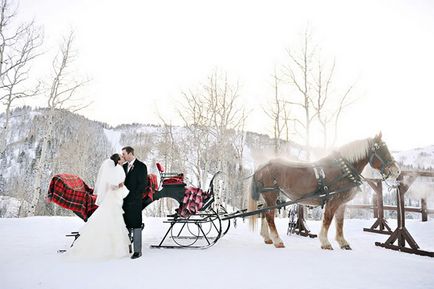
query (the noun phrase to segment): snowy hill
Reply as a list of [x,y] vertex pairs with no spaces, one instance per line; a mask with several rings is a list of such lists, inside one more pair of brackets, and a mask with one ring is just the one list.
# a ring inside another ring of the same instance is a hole
[[[103,123],[89,120],[82,116],[63,110],[57,111],[54,139],[50,142],[42,180],[42,188],[46,189],[52,176],[57,173],[70,173],[78,175],[91,186],[93,185],[99,164],[106,158],[126,145],[132,145],[136,150],[136,155],[147,163],[149,172],[156,172],[155,163],[160,162],[171,172],[184,172],[189,184],[207,186],[210,176],[223,167],[227,175],[236,180],[249,176],[256,167],[274,156],[274,140],[267,136],[249,132],[242,135],[232,131],[225,143],[218,142],[213,131],[196,135],[186,128],[138,124],[121,125],[113,128]],[[0,216],[9,217],[24,216],[21,212],[21,208],[31,197],[36,164],[35,159],[41,154],[41,139],[45,132],[46,109],[32,109],[28,106],[13,110],[11,120],[11,128],[8,135],[8,147],[0,157]],[[432,169],[434,165],[434,146],[393,153],[395,158],[404,169]],[[431,209],[433,201],[434,181],[430,178],[418,178],[406,196],[413,196],[419,201],[421,196],[427,198]],[[243,207],[243,199],[240,193],[245,190],[245,183],[232,181],[225,197],[233,207]],[[303,159],[305,154],[302,146],[292,142],[283,142],[281,156],[292,159]],[[72,213],[52,204],[46,204],[42,197],[38,205],[37,215],[70,215]],[[149,211],[149,215],[160,215],[171,205],[165,203],[159,207]],[[0,115],[0,124],[5,116]],[[362,195],[362,199],[371,198]],[[205,167],[205,172],[199,172]],[[201,159],[197,158],[200,153]]]
[[403,166],[413,169],[428,170],[434,170],[434,145],[426,147],[422,148],[416,148],[412,150],[397,152],[393,154],[397,162],[398,162]]
[[[207,186],[210,176],[225,165],[228,175],[240,174],[241,177],[249,175],[255,166],[273,155],[273,141],[268,136],[253,133],[239,134],[230,131],[225,143],[217,140],[215,134],[199,135],[194,139],[189,130],[183,127],[172,127],[138,124],[123,125],[113,128],[103,123],[89,120],[82,116],[65,110],[58,110],[55,117],[56,123],[53,134],[53,138],[49,143],[41,187],[47,190],[51,177],[58,173],[69,173],[79,175],[88,185],[93,186],[99,164],[113,153],[118,152],[123,146],[130,145],[134,147],[138,158],[147,162],[149,172],[155,172],[155,162],[161,162],[168,170],[184,173],[191,184]],[[0,216],[23,216],[21,208],[32,196],[35,176],[36,158],[41,155],[42,138],[46,132],[46,109],[32,109],[28,106],[12,110],[11,124],[7,138],[8,147],[0,157],[0,195],[9,197],[0,199]],[[51,204],[46,204],[41,197],[37,211],[37,215],[71,215],[71,213]],[[282,143],[282,154],[296,159],[302,155],[302,147],[294,143]],[[238,203],[242,201],[240,197],[227,195],[227,199],[231,199]],[[197,158],[198,151],[205,156],[201,159]],[[206,166],[206,171],[199,173],[201,166]],[[3,123],[4,115],[0,115],[0,123]]]
[[[406,170],[434,171],[434,145],[432,146],[394,153],[394,157],[401,167]],[[406,193],[407,197],[411,197],[416,199],[425,198],[428,202],[428,207],[431,208],[434,206],[434,178],[430,177],[418,177],[410,187],[408,192]]]
[[[67,262],[56,251],[60,249],[67,249],[72,240],[64,235],[80,228],[84,223],[77,217],[32,217],[28,218],[0,219],[0,230],[2,234],[0,241],[0,289],[40,288],[47,289],[63,288],[102,289],[156,288],[167,289],[171,288],[184,289],[198,288],[215,289],[227,288],[260,289],[314,288],[377,289],[434,289],[434,258],[419,256],[385,249],[374,245],[375,241],[384,242],[389,236],[364,232],[362,228],[371,226],[374,220],[346,220],[344,228],[346,237],[354,250],[348,251],[339,249],[333,239],[334,233],[334,225],[330,228],[329,237],[336,250],[330,251],[320,250],[319,240],[297,236],[285,236],[287,220],[277,219],[277,227],[287,248],[279,249],[264,244],[258,232],[250,232],[247,225],[239,221],[237,228],[233,228],[214,246],[205,250],[184,250],[150,249],[149,245],[158,243],[168,225],[162,223],[162,219],[154,218],[145,218],[146,227],[143,232],[143,256],[135,261],[128,258],[101,262]],[[409,219],[406,223],[409,231],[422,249],[428,251],[434,251],[434,221],[424,222]],[[319,221],[308,221],[308,225],[313,233],[319,233]],[[391,222],[393,228],[397,225]]]

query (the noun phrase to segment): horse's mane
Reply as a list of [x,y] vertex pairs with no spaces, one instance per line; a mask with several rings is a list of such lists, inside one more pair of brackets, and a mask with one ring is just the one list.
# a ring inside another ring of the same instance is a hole
[[[368,156],[370,147],[372,142],[372,138],[366,138],[368,139],[357,140],[342,146],[336,150],[343,158],[352,163],[356,162],[367,157]],[[278,164],[286,166],[297,167],[303,168],[312,166],[311,162],[299,160],[291,160],[283,158],[276,158],[270,160],[266,163],[259,166],[256,170],[260,170],[264,167],[270,164]],[[334,153],[322,159],[325,160],[336,157]]]
[[369,151],[372,140],[369,138],[366,139],[354,141],[345,145],[341,146],[337,151],[339,152],[342,157],[351,162],[356,162],[368,156]]

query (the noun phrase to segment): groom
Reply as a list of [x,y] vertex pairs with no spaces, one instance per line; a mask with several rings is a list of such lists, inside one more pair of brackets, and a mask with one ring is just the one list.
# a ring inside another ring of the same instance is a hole
[[145,191],[147,179],[147,168],[145,164],[134,157],[134,149],[128,145],[122,149],[122,155],[127,162],[123,166],[126,174],[125,185],[129,191],[129,194],[124,199],[123,205],[124,215],[124,219],[126,226],[133,237],[134,254],[130,257],[133,259],[139,258],[142,254],[141,246],[142,248],[142,196]]

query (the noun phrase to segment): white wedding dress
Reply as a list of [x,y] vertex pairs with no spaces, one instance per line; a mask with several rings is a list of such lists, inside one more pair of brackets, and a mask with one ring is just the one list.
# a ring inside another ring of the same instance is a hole
[[128,189],[124,186],[113,190],[111,186],[116,186],[125,181],[125,172],[121,165],[114,166],[114,162],[110,159],[104,161],[99,170],[95,186],[94,192],[97,196],[96,204],[99,206],[86,223],[79,231],[80,235],[66,254],[67,260],[104,260],[129,256],[129,249],[130,241],[128,235],[128,231],[124,222],[123,215],[124,212],[122,208],[123,200],[129,193]]

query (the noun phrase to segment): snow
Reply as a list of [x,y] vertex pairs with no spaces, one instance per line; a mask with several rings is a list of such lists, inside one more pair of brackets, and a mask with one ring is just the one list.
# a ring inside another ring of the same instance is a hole
[[111,130],[107,129],[104,128],[104,132],[109,142],[112,146],[112,148],[115,152],[116,151],[120,152],[122,148],[122,145],[120,144],[120,140],[122,132],[120,131]]
[[[60,288],[102,288],[106,289],[133,288],[204,288],[208,289],[235,288],[261,289],[282,288],[410,288],[434,288],[434,258],[404,253],[385,249],[374,245],[375,241],[385,241],[389,236],[363,232],[362,228],[371,226],[374,220],[346,220],[345,229],[346,237],[354,250],[350,251],[340,250],[334,240],[335,251],[325,251],[320,249],[318,239],[285,235],[287,219],[277,219],[277,226],[287,248],[279,249],[264,244],[258,232],[249,232],[248,224],[238,220],[238,228],[233,228],[214,246],[205,250],[187,250],[151,249],[149,245],[158,243],[167,227],[160,218],[145,218],[146,227],[143,232],[143,256],[135,261],[127,258],[102,262],[67,262],[56,250],[67,248],[72,240],[64,235],[81,227],[84,223],[77,217],[31,217],[18,219],[16,218],[0,219],[0,261],[0,289],[37,288],[55,289]],[[422,250],[434,251],[434,219],[424,223],[419,220],[407,220],[406,226]],[[308,221],[308,225],[314,233],[319,231],[320,221]],[[334,235],[334,225],[328,233],[331,241]],[[389,224],[394,228],[397,220],[390,220]]]
[[21,201],[13,197],[5,196],[0,196],[0,217],[9,218],[14,217],[18,217],[21,204]]
[[30,149],[26,150],[26,155],[27,155],[29,159],[35,159],[36,155],[36,151],[35,153],[36,147],[32,148],[34,149]]
[[430,169],[434,168],[434,146],[430,146],[421,148],[417,148],[410,150],[405,151],[397,152],[393,154],[397,162],[401,163],[406,166],[411,166],[417,169]]
[[8,159],[9,163],[10,162],[8,167],[4,169],[3,173],[2,171],[2,176],[6,179],[10,178],[13,175],[17,172],[19,171],[19,167],[20,167],[18,163],[17,163],[15,159]]

